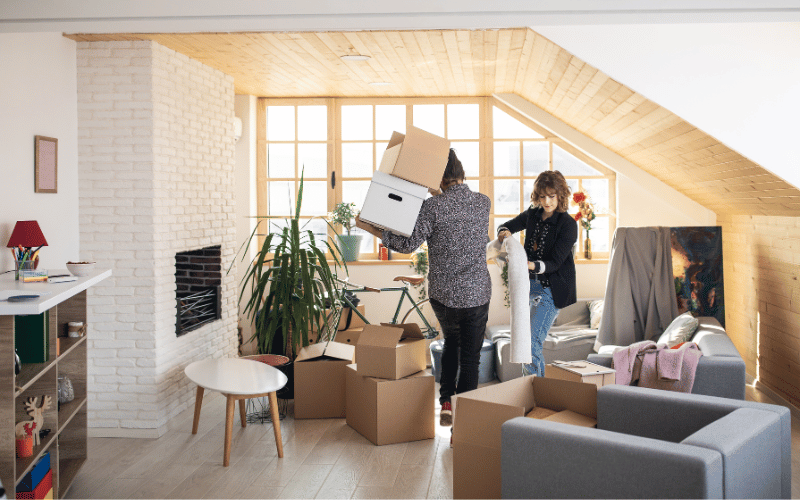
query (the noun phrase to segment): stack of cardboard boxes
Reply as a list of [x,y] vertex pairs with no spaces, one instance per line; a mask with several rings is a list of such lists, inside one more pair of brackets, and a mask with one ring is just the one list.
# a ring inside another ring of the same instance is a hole
[[346,422],[353,428],[376,445],[381,445],[435,438],[435,387],[433,375],[425,371],[427,343],[417,324],[391,325],[365,325],[358,340],[355,352],[357,363],[346,366]]
[[376,226],[406,237],[412,233],[421,207],[429,188],[438,190],[447,163],[450,146],[450,141],[412,126],[405,135],[395,131],[385,151],[379,169],[374,173],[359,218]]

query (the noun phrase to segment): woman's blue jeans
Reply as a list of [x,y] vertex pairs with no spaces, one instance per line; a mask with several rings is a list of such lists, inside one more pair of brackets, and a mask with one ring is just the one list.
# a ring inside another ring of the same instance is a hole
[[530,300],[531,342],[532,364],[523,364],[523,373],[528,375],[533,374],[544,377],[545,365],[543,353],[543,343],[560,310],[554,306],[551,289],[543,287],[537,279],[530,279]]

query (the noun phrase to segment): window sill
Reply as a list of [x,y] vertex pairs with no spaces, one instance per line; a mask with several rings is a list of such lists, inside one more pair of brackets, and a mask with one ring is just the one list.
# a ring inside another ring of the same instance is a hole
[[[357,261],[347,262],[347,267],[354,266],[379,265],[379,266],[388,265],[400,265],[407,266],[411,263],[411,259],[396,259],[388,260],[366,259],[360,259]],[[333,266],[336,262],[329,260],[328,264]]]

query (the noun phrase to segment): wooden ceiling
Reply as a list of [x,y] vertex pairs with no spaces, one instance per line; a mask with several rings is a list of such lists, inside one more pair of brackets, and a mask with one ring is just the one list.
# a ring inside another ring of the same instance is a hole
[[[496,30],[471,30],[249,33],[135,34],[77,34],[65,36],[78,41],[152,40],[234,77],[236,93],[268,97],[404,97],[483,96],[499,93],[516,93],[716,213],[800,216],[800,190],[648,99],[589,65],[528,28]],[[370,55],[368,61],[345,61],[340,56],[357,54]],[[392,85],[374,86],[371,82],[388,82]]]

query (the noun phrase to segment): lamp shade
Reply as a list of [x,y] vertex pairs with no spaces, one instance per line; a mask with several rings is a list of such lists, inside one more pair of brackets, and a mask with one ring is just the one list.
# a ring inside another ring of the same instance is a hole
[[8,242],[7,247],[16,247],[20,245],[27,248],[47,246],[47,242],[36,220],[28,221],[17,221],[13,231]]

